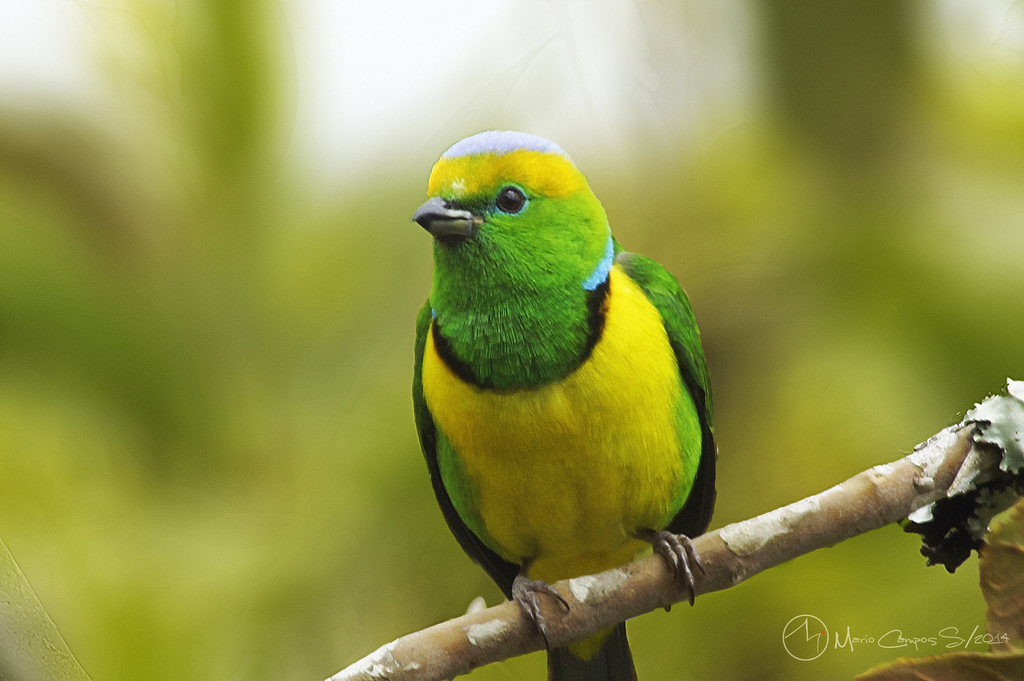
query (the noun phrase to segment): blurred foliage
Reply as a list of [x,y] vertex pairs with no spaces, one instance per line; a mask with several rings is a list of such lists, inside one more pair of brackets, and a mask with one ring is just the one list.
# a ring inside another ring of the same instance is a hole
[[[294,96],[287,33],[272,1],[119,1],[81,5],[104,40],[97,54],[120,113],[92,124],[61,107],[7,106],[0,114],[0,533],[79,660],[94,679],[322,679],[394,637],[460,613],[480,593],[494,604],[498,589],[462,555],[436,510],[414,434],[409,393],[413,318],[429,287],[429,239],[408,220],[423,195],[428,168],[414,155],[385,157],[327,202],[309,190],[287,159],[287,133]],[[907,451],[1012,377],[1024,377],[1022,270],[1024,263],[1024,89],[1020,80],[988,80],[955,60],[937,58],[926,37],[930,15],[924,2],[755,1],[759,101],[738,128],[702,135],[670,169],[639,163],[628,177],[614,163],[586,169],[626,248],[658,257],[691,293],[711,367],[721,450],[717,527],[796,500]],[[919,636],[953,625],[965,634],[986,621],[975,560],[952,575],[925,567],[914,540],[893,526],[800,559],[687,609],[644,616],[629,626],[641,679],[841,679],[898,655],[936,653],[863,644],[803,663],[786,654],[780,634],[791,617],[811,612],[840,634],[878,636],[894,628]],[[476,671],[475,678],[542,678],[543,658],[535,655]],[[529,125],[509,115],[478,120],[466,111],[458,134]]]

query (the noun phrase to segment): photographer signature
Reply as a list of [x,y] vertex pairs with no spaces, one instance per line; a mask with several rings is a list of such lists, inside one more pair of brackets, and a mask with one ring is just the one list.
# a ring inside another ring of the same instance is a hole
[[835,631],[831,641],[828,628],[822,620],[812,615],[805,614],[794,617],[785,625],[783,633],[783,644],[788,654],[798,660],[807,661],[819,658],[827,649],[853,651],[857,646],[872,645],[885,649],[912,648],[916,651],[939,647],[946,649],[966,649],[972,645],[981,648],[1000,643],[1009,643],[1009,638],[1006,633],[998,634],[979,632],[980,625],[975,625],[970,634],[965,636],[957,626],[945,627],[933,635],[919,636],[908,636],[899,628],[891,629],[880,635],[854,635],[848,625],[843,635]]

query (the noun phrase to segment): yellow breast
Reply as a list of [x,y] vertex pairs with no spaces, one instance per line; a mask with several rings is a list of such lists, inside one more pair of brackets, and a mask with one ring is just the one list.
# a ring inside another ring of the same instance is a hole
[[689,485],[694,471],[684,471],[678,426],[680,417],[699,432],[696,412],[684,390],[661,317],[637,285],[616,265],[611,272],[604,331],[589,360],[564,380],[535,389],[504,393],[478,389],[456,377],[438,355],[428,333],[422,370],[424,397],[436,423],[458,455],[463,472],[475,488],[478,511],[494,550],[515,563],[534,560],[530,576],[551,581],[609,568],[630,561],[644,544],[631,536],[637,529],[663,527],[675,509],[670,508],[681,484]]

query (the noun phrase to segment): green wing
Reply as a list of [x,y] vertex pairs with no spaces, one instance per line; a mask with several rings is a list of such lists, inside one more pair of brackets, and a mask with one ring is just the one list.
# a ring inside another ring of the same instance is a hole
[[714,440],[713,414],[709,374],[700,340],[699,333],[689,301],[676,279],[656,261],[637,254],[621,252],[615,260],[641,288],[662,317],[670,342],[678,363],[682,381],[689,391],[697,408],[702,434],[701,458],[691,491],[685,503],[666,528],[670,531],[693,537],[703,533],[710,523],[715,501],[715,473],[717,450]]
[[420,310],[417,318],[413,388],[413,399],[416,424],[420,442],[426,461],[434,492],[446,523],[462,548],[474,561],[481,566],[498,585],[507,597],[511,598],[512,584],[521,567],[503,559],[485,545],[459,515],[443,482],[437,455],[438,431],[423,396],[422,377],[422,365],[427,334],[431,332],[433,320],[429,299]]

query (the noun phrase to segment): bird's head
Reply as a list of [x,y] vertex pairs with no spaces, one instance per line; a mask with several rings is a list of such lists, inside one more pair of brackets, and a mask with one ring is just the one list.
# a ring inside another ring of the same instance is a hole
[[523,292],[573,286],[591,290],[603,282],[610,268],[614,247],[605,213],[583,176],[560,147],[546,139],[520,132],[488,131],[463,139],[448,149],[433,167],[428,184],[428,200],[414,213],[413,219],[434,236],[435,279],[459,279],[462,286],[488,285]]

